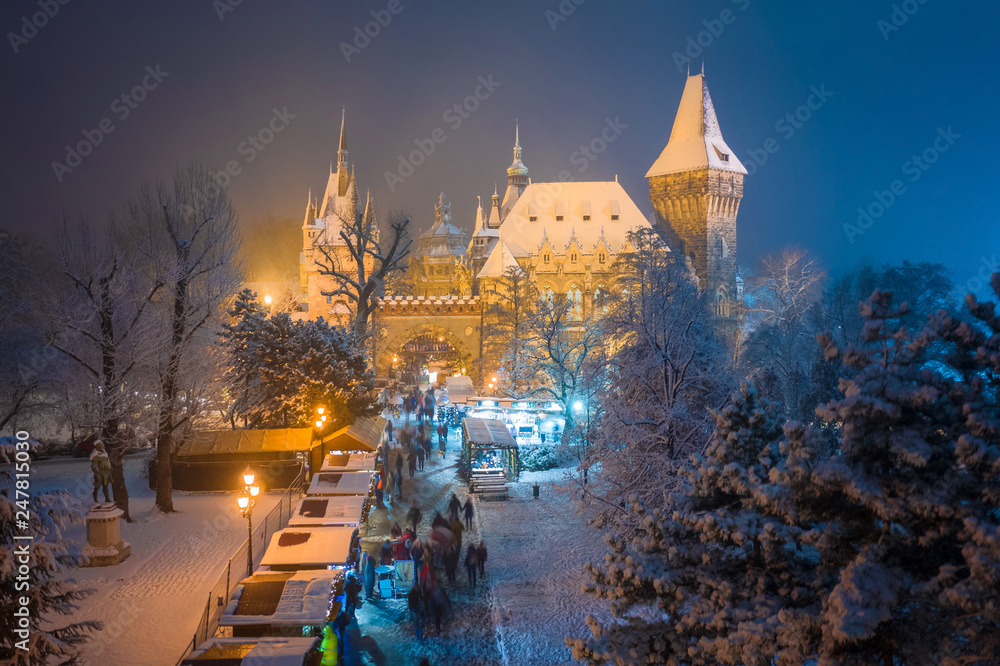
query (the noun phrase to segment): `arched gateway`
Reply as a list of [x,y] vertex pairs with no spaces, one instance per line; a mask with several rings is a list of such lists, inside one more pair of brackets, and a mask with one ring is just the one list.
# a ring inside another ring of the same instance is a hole
[[457,355],[458,361],[468,374],[475,376],[475,362],[480,358],[480,332],[482,321],[481,306],[478,297],[463,299],[452,297],[433,298],[395,297],[380,301],[377,320],[382,332],[376,360],[376,371],[379,377],[391,377],[393,370],[393,358],[403,351],[431,354],[438,350]]

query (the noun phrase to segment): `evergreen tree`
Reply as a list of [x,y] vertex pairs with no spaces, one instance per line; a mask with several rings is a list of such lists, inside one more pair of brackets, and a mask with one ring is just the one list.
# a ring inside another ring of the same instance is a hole
[[[12,495],[15,485],[11,472],[1,471],[0,476],[0,600],[0,613],[4,619],[0,626],[0,662],[17,666],[80,663],[76,649],[88,639],[90,634],[101,629],[102,623],[94,621],[79,621],[63,624],[58,621],[59,616],[71,615],[78,609],[77,602],[88,595],[89,591],[80,589],[71,581],[57,579],[60,573],[77,565],[77,556],[61,534],[69,524],[82,522],[83,516],[65,491],[36,494],[32,497],[27,528],[18,524],[18,513],[24,510]],[[18,629],[24,629],[16,612],[21,608],[21,597],[28,597],[27,632],[19,633]],[[15,535],[28,533],[35,537],[31,540],[14,540]],[[31,554],[27,563],[21,558],[25,550]]]

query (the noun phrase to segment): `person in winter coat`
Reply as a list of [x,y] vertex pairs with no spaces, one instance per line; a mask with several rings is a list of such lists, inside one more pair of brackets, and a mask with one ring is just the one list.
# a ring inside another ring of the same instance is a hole
[[359,596],[362,589],[362,585],[355,573],[351,570],[347,575],[345,584],[346,602],[346,606],[345,611],[352,620],[355,616],[355,612],[359,602]]
[[376,562],[370,553],[364,552],[362,555],[362,570],[364,578],[364,589],[366,598],[371,599],[373,596],[374,587]]
[[440,512],[435,511],[434,517],[431,524],[432,528],[438,527],[442,527],[450,529],[450,525],[441,514]]
[[91,468],[93,473],[93,499],[96,504],[98,501],[98,489],[102,488],[105,502],[110,502],[109,495],[108,486],[111,482],[111,465],[109,457],[105,450],[104,443],[99,440],[95,442],[94,449],[90,455]]
[[410,549],[410,555],[414,563],[414,575],[416,580],[420,580],[420,572],[423,565],[424,553],[423,546],[419,538],[415,538]]
[[456,517],[451,526],[452,534],[452,540],[460,552],[462,547],[462,535],[464,528],[461,521]]
[[417,504],[415,502],[407,512],[406,520],[409,525],[416,531],[422,519],[422,513]]
[[407,463],[409,474],[409,478],[413,478],[414,471],[416,470],[417,465],[415,452],[412,446],[407,448]]
[[463,507],[465,520],[465,525],[467,529],[472,530],[472,521],[474,511],[470,496],[465,503]]
[[423,633],[423,626],[426,614],[426,602],[423,589],[420,585],[414,585],[407,596],[408,607],[411,612],[413,619],[415,631],[415,635],[418,641],[422,641]]
[[434,619],[439,637],[442,632],[442,620],[446,610],[450,604],[448,598],[444,593],[440,586],[435,586],[428,601],[428,610]]
[[461,503],[456,494],[453,492],[449,501],[447,509],[449,518],[449,524],[452,523],[458,519],[459,511],[461,508]]
[[444,568],[449,582],[453,584],[456,582],[456,575],[459,557],[460,557],[460,550],[455,547],[453,543],[447,546],[443,556],[444,564]]
[[401,536],[402,532],[398,522],[395,522],[391,528],[390,534],[390,538],[394,540],[399,538]]
[[417,446],[415,453],[416,458],[417,470],[423,471],[424,467],[425,453],[423,446]]
[[389,565],[393,564],[392,551],[392,546],[390,540],[386,539],[380,551],[380,565]]
[[484,575],[485,571],[485,565],[487,558],[487,550],[483,541],[481,540],[478,545],[477,549],[478,563],[480,576]]
[[465,560],[465,564],[468,574],[469,581],[474,590],[476,587],[476,577],[478,566],[478,554],[477,547],[471,544],[470,543]]

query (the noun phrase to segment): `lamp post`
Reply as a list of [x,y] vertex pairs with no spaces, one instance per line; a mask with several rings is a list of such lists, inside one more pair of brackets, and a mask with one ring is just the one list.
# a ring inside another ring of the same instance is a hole
[[255,484],[255,475],[252,469],[248,466],[242,475],[243,479],[243,486],[242,493],[237,500],[243,516],[248,520],[248,576],[252,576],[253,570],[252,518],[252,512],[256,502],[256,498],[259,494],[260,489],[259,485]]

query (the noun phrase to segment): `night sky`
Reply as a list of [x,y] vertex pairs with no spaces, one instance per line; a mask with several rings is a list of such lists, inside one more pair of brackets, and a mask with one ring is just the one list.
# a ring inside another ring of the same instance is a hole
[[[644,174],[666,144],[685,80],[675,57],[699,40],[706,45],[691,68],[700,70],[702,59],[725,139],[749,169],[739,220],[739,256],[743,265],[786,245],[798,245],[816,253],[834,274],[866,261],[935,260],[949,264],[960,287],[1000,254],[996,188],[999,141],[997,129],[1000,3],[964,0],[808,2],[744,0],[661,2],[562,1],[424,2],[419,0],[271,3],[260,0],[206,0],[153,3],[16,0],[3,3],[4,196],[0,200],[0,225],[20,230],[46,230],[62,215],[95,217],[131,196],[143,181],[169,176],[175,166],[193,158],[218,168],[236,162],[230,192],[243,221],[268,217],[302,219],[308,188],[321,197],[330,161],[335,159],[342,105],[347,107],[349,154],[362,189],[369,188],[381,209],[406,209],[421,229],[431,225],[437,193],[446,192],[457,226],[472,227],[477,194],[487,201],[496,181],[502,190],[518,117],[525,162],[534,181],[552,180],[567,169],[575,180],[620,180],[642,210],[651,210]],[[391,190],[384,176],[440,127],[446,137],[411,175]],[[84,131],[101,141],[73,170],[56,173],[52,162],[67,163],[66,146],[85,141]],[[593,161],[574,153],[600,135],[608,120],[626,126]],[[480,78],[499,83],[466,119],[448,110],[477,91]],[[880,193],[886,210],[851,242],[842,225],[857,223],[859,206],[878,214]],[[372,10],[388,23],[356,51],[356,29],[374,20]],[[243,141],[270,125],[281,130],[260,150]],[[37,31],[23,24],[48,4],[53,15]],[[804,110],[814,88],[833,95]],[[120,97],[145,81],[141,102]],[[910,161],[924,153],[934,164]],[[782,120],[798,111],[804,122]]]

